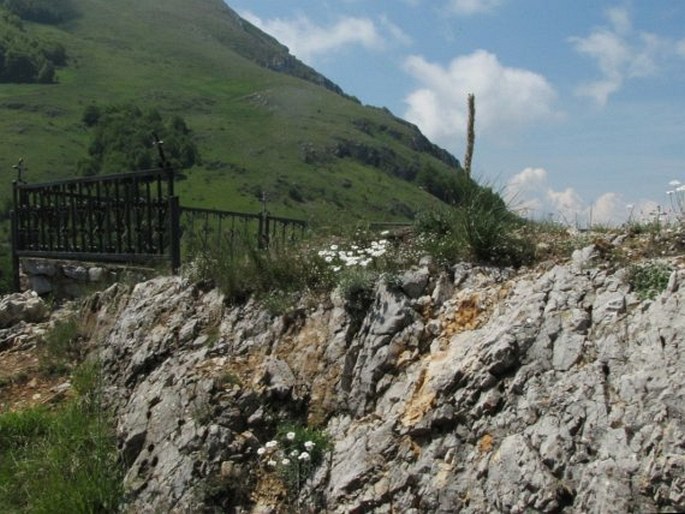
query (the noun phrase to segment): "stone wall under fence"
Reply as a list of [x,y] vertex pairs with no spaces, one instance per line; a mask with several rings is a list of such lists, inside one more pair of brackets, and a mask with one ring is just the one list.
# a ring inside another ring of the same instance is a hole
[[115,282],[122,280],[144,281],[157,274],[156,269],[130,265],[92,263],[43,259],[28,258],[21,260],[20,271],[20,287],[21,291],[33,290],[40,296],[51,295],[57,298],[73,299],[93,290],[103,288]]

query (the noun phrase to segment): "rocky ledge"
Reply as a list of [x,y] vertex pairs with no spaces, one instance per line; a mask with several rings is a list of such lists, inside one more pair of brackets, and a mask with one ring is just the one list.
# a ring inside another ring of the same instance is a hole
[[[604,266],[592,247],[577,253],[573,262],[516,271],[460,264],[449,270],[437,270],[427,261],[393,280],[379,281],[369,308],[361,311],[336,293],[318,301],[306,301],[285,315],[274,316],[252,303],[239,307],[226,307],[221,294],[176,278],[159,278],[128,288],[116,285],[90,299],[83,312],[95,330],[126,468],[127,512],[329,512],[333,513],[392,512],[648,512],[685,510],[685,315],[685,270],[675,260],[668,287],[653,300],[641,300],[629,286],[626,269]],[[262,462],[260,449],[285,426],[304,425],[327,434],[331,444],[315,472],[288,488],[284,476]]]

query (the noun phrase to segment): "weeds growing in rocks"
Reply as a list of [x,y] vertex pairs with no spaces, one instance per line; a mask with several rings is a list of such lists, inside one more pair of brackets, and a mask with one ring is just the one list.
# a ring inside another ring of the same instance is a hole
[[63,375],[69,372],[80,358],[82,350],[81,346],[83,337],[77,319],[70,317],[56,323],[50,332],[45,335],[44,339],[38,348],[39,350],[40,367],[43,372],[48,375]]
[[255,247],[247,248],[245,252],[238,255],[227,254],[210,247],[194,253],[192,263],[183,270],[183,274],[191,280],[198,282],[206,282],[219,288],[225,295],[228,302],[232,304],[243,303],[253,296],[261,300],[271,295],[275,310],[281,309],[278,305],[285,298],[301,295],[303,291],[325,289],[329,288],[330,275],[327,271],[324,261],[310,251],[304,245],[287,249],[261,250]]
[[668,265],[662,262],[651,262],[644,264],[631,266],[629,270],[629,282],[632,288],[641,300],[649,299],[653,299],[660,293],[666,289],[672,270]]

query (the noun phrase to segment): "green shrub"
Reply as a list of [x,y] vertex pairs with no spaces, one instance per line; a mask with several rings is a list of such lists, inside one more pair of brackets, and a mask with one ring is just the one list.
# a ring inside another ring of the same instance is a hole
[[662,262],[653,262],[648,264],[634,265],[629,269],[629,282],[632,288],[641,300],[649,299],[653,299],[660,293],[666,289],[672,270],[668,265]]
[[89,157],[78,162],[79,171],[83,176],[155,168],[159,163],[158,149],[153,146],[153,134],[164,140],[164,154],[169,164],[176,169],[189,168],[200,162],[200,156],[191,131],[184,120],[179,115],[167,120],[155,109],[142,109],[132,104],[107,106],[103,108],[92,104],[83,109],[82,120],[86,126],[93,129],[92,139],[89,146]]
[[365,268],[351,267],[341,271],[338,283],[342,295],[346,302],[345,307],[349,314],[354,318],[364,316],[373,301],[373,295],[375,282],[378,277],[377,273],[371,270]]
[[66,64],[66,53],[63,47],[56,43],[43,41],[22,29],[14,26],[7,19],[0,17],[0,83],[40,83],[47,84],[55,82],[55,67]]
[[53,24],[60,23],[69,19],[75,15],[71,0],[0,0],[0,6],[4,7],[14,14],[26,20],[40,23]]
[[417,219],[416,226],[424,250],[443,262],[451,263],[459,259],[467,259],[490,264],[520,266],[532,262],[534,255],[534,245],[523,233],[524,222],[510,212],[500,196],[489,189],[474,184],[465,189],[459,205],[421,214]]

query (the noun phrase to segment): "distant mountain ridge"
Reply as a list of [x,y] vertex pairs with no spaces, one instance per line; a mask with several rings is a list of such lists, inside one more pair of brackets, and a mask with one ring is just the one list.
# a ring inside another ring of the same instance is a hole
[[[245,32],[249,36],[253,37],[253,44],[244,49],[236,46],[235,51],[250,58],[260,65],[272,70],[288,74],[314,83],[348,98],[353,98],[344,93],[338,85],[315,70],[302,62],[290,53],[289,49],[254,25],[241,17],[227,5],[224,6],[236,22]],[[233,40],[228,40],[229,46],[233,46]]]

